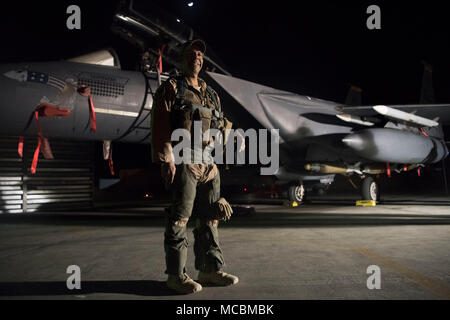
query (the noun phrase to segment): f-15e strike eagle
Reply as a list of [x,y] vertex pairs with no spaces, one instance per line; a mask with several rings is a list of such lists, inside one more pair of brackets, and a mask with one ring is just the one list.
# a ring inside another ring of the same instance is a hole
[[[378,174],[414,170],[427,164],[439,162],[449,154],[444,140],[442,126],[450,122],[450,104],[437,104],[357,106],[341,104],[279,90],[233,77],[225,69],[209,48],[205,57],[204,69],[210,70],[203,75],[227,104],[223,107],[231,113],[232,120],[238,123],[241,115],[247,112],[261,128],[279,129],[280,139],[280,167],[276,174],[278,180],[286,184],[290,200],[300,202],[304,199],[305,190],[315,187],[324,188],[332,183],[336,174],[356,175],[362,178],[362,198],[368,200],[379,200],[379,188],[373,176]],[[80,140],[114,141],[136,143],[150,143],[150,132],[149,127],[153,95],[160,83],[169,77],[169,73],[160,73],[157,60],[162,59],[172,75],[178,65],[175,56],[180,44],[196,37],[193,30],[150,3],[129,0],[122,3],[116,12],[112,30],[146,52],[148,64],[143,65],[141,72],[121,70],[118,58],[112,50],[99,52],[66,61],[39,63],[0,64],[0,100],[4,104],[0,111],[0,134],[18,136],[33,136],[44,131],[46,137]],[[60,113],[54,108],[56,117],[40,117],[40,132],[33,118],[37,106],[44,108],[49,105],[67,111]],[[96,130],[88,130],[92,115],[89,111],[89,101],[95,103]],[[426,65],[424,79],[431,78],[431,69]],[[425,94],[430,92],[430,81],[426,81]],[[80,87],[88,87],[90,92],[80,91]]]

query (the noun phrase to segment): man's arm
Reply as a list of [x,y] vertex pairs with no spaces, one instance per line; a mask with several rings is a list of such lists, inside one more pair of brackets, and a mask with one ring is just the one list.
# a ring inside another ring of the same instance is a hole
[[159,87],[154,96],[151,120],[151,137],[152,161],[162,163],[161,170],[161,174],[167,186],[173,182],[176,171],[172,152],[171,135],[172,131],[171,124],[170,113],[175,97],[175,92],[172,85],[168,80]]
[[171,124],[170,113],[175,97],[175,93],[172,85],[168,82],[164,82],[158,89],[155,94],[152,108],[151,121],[151,136],[152,162],[158,162],[165,163],[173,161],[171,138],[172,131]]

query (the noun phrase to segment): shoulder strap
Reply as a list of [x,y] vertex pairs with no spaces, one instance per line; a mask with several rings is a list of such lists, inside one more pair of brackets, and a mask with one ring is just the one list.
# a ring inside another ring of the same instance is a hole
[[187,84],[185,79],[183,76],[175,77],[177,90],[176,100],[177,102],[181,102],[181,104],[184,100],[185,93],[187,88]]
[[219,104],[213,89],[207,85],[206,90],[210,97],[213,102],[215,109],[212,113],[215,117],[219,119],[223,119],[224,117],[224,115]]
[[211,87],[207,86],[206,89],[206,91],[210,97],[213,102],[214,106],[215,106],[216,110],[221,111],[220,108],[220,107],[217,100],[213,90]]

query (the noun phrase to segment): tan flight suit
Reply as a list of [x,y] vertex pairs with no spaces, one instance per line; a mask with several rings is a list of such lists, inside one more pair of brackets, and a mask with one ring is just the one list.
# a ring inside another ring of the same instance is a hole
[[[194,238],[195,268],[203,272],[213,272],[221,269],[224,264],[222,252],[219,246],[218,231],[217,232],[218,222],[215,218],[215,212],[211,205],[220,199],[220,175],[215,163],[190,163],[177,165],[174,181],[171,187],[172,199],[169,216],[167,216],[164,243],[166,255],[166,273],[177,275],[185,273],[188,243],[187,239],[186,224],[192,213],[196,219]],[[176,79],[170,78],[161,85],[155,93],[152,111],[151,125],[152,141],[152,162],[170,162],[173,158],[170,148],[167,148],[167,143],[171,141],[171,135],[177,124],[173,107],[175,103],[178,91]],[[189,103],[215,109],[215,105],[206,90],[207,84],[199,77],[198,82],[200,91],[186,84],[184,96],[184,103]],[[220,110],[220,101],[217,93],[213,91]],[[220,121],[220,126],[224,126],[224,121],[231,124],[225,119]]]

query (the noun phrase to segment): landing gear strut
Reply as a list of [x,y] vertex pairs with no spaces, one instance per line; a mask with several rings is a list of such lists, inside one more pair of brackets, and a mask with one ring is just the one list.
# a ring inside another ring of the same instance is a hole
[[365,179],[364,177],[361,187],[361,191],[362,199],[365,200],[369,200],[378,201],[380,196],[380,193],[378,183],[371,177],[366,177]]
[[290,201],[294,201],[298,203],[299,204],[303,202],[305,197],[305,189],[303,183],[302,184],[295,186],[290,186],[288,190],[288,196]]

